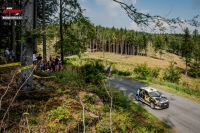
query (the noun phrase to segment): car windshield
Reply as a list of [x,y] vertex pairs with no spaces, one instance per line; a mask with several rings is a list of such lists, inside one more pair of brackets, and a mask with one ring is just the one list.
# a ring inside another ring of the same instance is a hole
[[160,97],[161,95],[161,93],[157,91],[153,91],[155,92],[151,92],[148,94],[152,97]]

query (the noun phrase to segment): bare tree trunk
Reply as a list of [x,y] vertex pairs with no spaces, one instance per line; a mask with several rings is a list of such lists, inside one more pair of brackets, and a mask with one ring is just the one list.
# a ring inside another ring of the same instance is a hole
[[109,38],[109,42],[108,46],[109,44],[108,49],[109,54],[111,51],[111,45],[110,40]]
[[62,0],[60,0],[60,39],[61,45],[60,46],[61,58],[62,62],[64,59],[63,46],[64,37],[63,36],[63,27],[62,22],[63,24],[62,20],[63,21],[62,11],[63,12],[62,2],[63,4]]
[[[11,39],[11,48],[16,51],[16,46],[15,41],[16,43],[15,36],[16,38],[15,27],[15,20],[11,20],[11,26],[12,30]],[[14,5],[14,0],[12,0],[12,5]]]
[[123,50],[124,44],[124,40],[122,40],[121,47],[121,55],[123,55]]
[[113,40],[113,53],[115,53],[115,40]]
[[188,69],[188,61],[186,59],[186,69],[185,74],[187,77]]
[[130,55],[130,45],[128,45],[128,55]]
[[46,63],[47,62],[46,49],[46,31],[45,18],[45,0],[42,0],[42,17],[43,21],[42,22],[43,36],[43,59]]
[[125,55],[127,55],[127,44],[125,44]]
[[[27,90],[34,88],[33,87],[33,77],[32,73],[33,69],[33,58],[32,60],[33,52],[33,39],[31,38],[27,39],[25,41],[21,46],[21,64],[24,69],[23,68],[21,72],[20,83],[23,84],[25,85],[21,88]],[[23,9],[22,17],[23,15],[23,20],[22,20],[24,25],[27,30],[29,30],[33,29],[33,14],[34,0],[24,0],[23,2],[22,11]],[[30,77],[30,78],[27,77],[31,76]]]
[[[105,64],[105,54],[104,49],[104,43],[102,45],[103,45],[102,47],[103,53],[103,64]],[[104,39],[103,41],[104,42]]]
[[94,49],[96,48],[94,46],[95,40],[93,38],[92,42],[93,48],[92,47],[92,52],[96,51]]
[[92,52],[92,39],[90,39],[90,52]]
[[[37,0],[34,0],[34,16],[33,25],[33,29],[36,29],[37,27]],[[35,36],[34,40],[34,44],[33,51],[37,51],[37,39]]]
[[96,47],[96,51],[98,52],[98,48],[97,39],[95,43]]

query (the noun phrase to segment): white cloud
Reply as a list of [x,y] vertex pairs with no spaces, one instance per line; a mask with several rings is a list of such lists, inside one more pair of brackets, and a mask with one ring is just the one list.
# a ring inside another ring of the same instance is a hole
[[140,12],[145,14],[149,12],[149,10],[141,10]]
[[120,5],[116,2],[111,1],[113,0],[96,0],[96,3],[99,5],[101,5],[107,8],[108,9],[113,9],[120,8]]
[[130,25],[129,29],[132,30],[137,31],[141,31],[141,28],[139,27],[138,26],[135,22],[131,22]]
[[[163,22],[163,26],[167,29],[163,32],[166,33],[180,33],[184,34],[184,31],[182,31],[186,28],[188,28],[189,29],[191,34],[192,34],[192,33],[196,28],[200,33],[200,27],[197,28],[197,27],[192,26],[188,24],[182,24],[181,28],[178,24],[173,25],[177,27],[175,28],[170,27],[167,23],[163,21],[162,24]],[[161,32],[158,27],[155,27],[155,23],[150,23],[148,27],[138,27],[136,23],[135,22],[131,22],[130,24],[130,28],[129,29],[137,31],[142,31],[152,33],[159,33]]]
[[96,0],[97,5],[101,5],[105,7],[107,11],[110,15],[115,17],[119,15],[120,10],[119,9],[121,8],[119,4],[116,2],[114,2],[110,0]]
[[135,4],[136,4],[136,0],[132,0],[132,3]]

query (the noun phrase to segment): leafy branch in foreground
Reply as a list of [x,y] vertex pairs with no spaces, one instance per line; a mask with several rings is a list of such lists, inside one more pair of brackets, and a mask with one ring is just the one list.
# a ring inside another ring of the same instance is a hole
[[[164,17],[157,15],[152,15],[138,12],[136,8],[131,4],[132,5],[128,5],[123,2],[121,2],[117,0],[112,0],[115,2],[119,3],[121,6],[126,12],[127,13],[129,18],[133,20],[140,28],[145,27],[143,28],[148,27],[153,31],[157,28],[159,28],[160,31],[165,32],[163,31],[167,30],[164,24],[167,23],[171,30],[173,30],[178,27],[178,26],[182,28],[182,25],[187,24],[191,25],[192,26],[198,27],[200,26],[200,22],[196,20],[198,19],[199,15],[194,16],[191,20],[183,20],[178,17],[177,18],[167,19],[167,17],[171,12],[171,11],[169,12],[167,16]],[[156,24],[155,25],[152,29],[149,25],[152,23]]]

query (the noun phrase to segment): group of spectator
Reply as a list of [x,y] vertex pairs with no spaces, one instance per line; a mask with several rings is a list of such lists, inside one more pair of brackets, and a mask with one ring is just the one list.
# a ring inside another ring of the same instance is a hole
[[15,61],[16,59],[16,54],[14,50],[10,51],[9,52],[9,48],[6,48],[4,52],[4,57],[5,57],[7,61]]
[[47,62],[43,61],[42,62],[42,57],[40,53],[37,57],[37,52],[34,52],[33,55],[33,60],[34,68],[37,69],[44,71],[42,72],[46,72],[50,73],[58,71],[62,69],[62,62],[63,61],[59,60],[59,58],[57,55],[54,59],[50,54],[49,60]]

